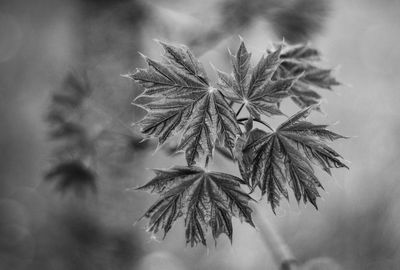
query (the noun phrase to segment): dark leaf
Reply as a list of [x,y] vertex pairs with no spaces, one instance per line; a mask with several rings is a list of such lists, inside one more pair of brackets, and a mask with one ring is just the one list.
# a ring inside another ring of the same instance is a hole
[[297,79],[294,75],[292,78],[287,77],[273,81],[272,78],[281,62],[280,57],[281,51],[281,47],[267,55],[262,57],[256,66],[250,71],[250,59],[251,55],[247,52],[244,42],[241,42],[239,49],[235,56],[231,55],[232,62],[234,71],[232,76],[218,70],[219,84],[220,88],[224,91],[225,96],[233,102],[244,104],[249,112],[254,118],[259,119],[261,114],[269,116],[275,114],[281,114],[277,104],[284,98],[290,95],[288,92]]
[[269,201],[274,212],[279,203],[281,195],[288,198],[288,194],[286,188],[286,178],[298,202],[302,197],[305,202],[309,201],[317,208],[316,199],[319,195],[317,188],[323,188],[314,173],[312,163],[320,167],[324,170],[329,173],[331,168],[349,168],[343,162],[340,155],[327,145],[325,141],[331,141],[345,137],[328,130],[326,125],[315,125],[309,122],[302,120],[308,116],[313,107],[308,107],[295,114],[277,128],[275,132],[267,132],[257,129],[250,132],[246,144],[243,148],[243,160],[247,160],[245,165],[250,167],[251,174],[249,182],[253,188],[258,186],[261,190],[262,194],[266,194]]
[[139,97],[147,97],[151,100],[143,104],[138,104],[149,112],[139,123],[142,133],[149,137],[157,137],[160,145],[173,135],[180,133],[182,137],[177,149],[185,151],[188,165],[193,165],[202,157],[211,158],[217,137],[217,133],[220,134],[219,141],[229,150],[233,148],[236,135],[241,133],[236,121],[234,113],[219,90],[209,85],[208,79],[201,64],[185,46],[175,46],[160,42],[165,51],[164,55],[166,60],[162,63],[154,61],[146,57],[148,67],[128,76],[143,86],[145,90]]
[[50,126],[49,134],[51,139],[60,143],[53,153],[54,158],[58,161],[45,175],[45,179],[56,183],[56,189],[61,192],[73,191],[76,195],[83,196],[89,191],[96,192],[95,174],[91,169],[82,162],[93,152],[93,145],[88,135],[89,131],[82,122],[83,109],[83,105],[91,93],[91,89],[85,76],[82,77],[72,72],[67,74],[60,88],[55,91],[52,95],[52,102],[48,113],[46,119]]
[[80,137],[84,137],[86,136],[84,127],[83,127],[77,123],[69,122],[61,122],[51,131],[50,132],[50,137],[53,139],[64,139]]
[[63,82],[60,90],[53,94],[52,99],[52,103],[55,105],[72,108],[72,109],[77,108],[81,105],[85,98],[91,95],[91,89],[88,84],[86,77],[81,78],[77,75],[71,71],[65,78]]
[[156,176],[148,183],[138,189],[160,193],[160,199],[153,204],[144,215],[149,221],[149,231],[156,233],[161,229],[164,231],[164,237],[171,228],[173,223],[182,215],[185,221],[186,233],[186,242],[192,246],[197,245],[199,242],[206,246],[205,231],[210,227],[215,241],[220,234],[226,234],[232,242],[233,231],[231,219],[234,216],[244,220],[251,225],[254,226],[251,216],[252,211],[248,204],[251,199],[246,193],[241,190],[240,185],[245,183],[241,179],[231,175],[217,172],[207,172],[198,167],[193,166],[191,167],[176,167],[166,170],[155,170]]

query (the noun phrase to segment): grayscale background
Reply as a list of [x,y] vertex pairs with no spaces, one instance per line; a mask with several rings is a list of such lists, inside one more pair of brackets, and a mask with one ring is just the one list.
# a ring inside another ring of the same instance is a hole
[[[363,270],[386,269],[400,269],[400,115],[399,111],[400,91],[400,0],[360,0],[304,1],[303,15],[291,8],[297,0],[255,0],[251,1],[229,0],[119,0],[115,1],[41,0],[29,1],[0,1],[0,269],[11,270],[37,269],[44,270],[106,269],[175,270],[197,269],[270,270],[278,269],[268,248],[257,230],[235,220],[233,245],[223,236],[217,246],[186,248],[182,224],[178,222],[163,242],[160,236],[152,236],[144,230],[145,222],[135,222],[156,197],[131,189],[149,180],[153,173],[145,168],[165,168],[182,161],[182,157],[171,158],[161,151],[154,155],[151,147],[147,150],[134,140],[129,150],[123,145],[105,145],[99,171],[96,193],[81,198],[67,192],[57,192],[52,183],[43,180],[54,146],[48,137],[48,126],[44,120],[54,89],[58,89],[68,72],[84,70],[93,89],[90,127],[106,125],[122,137],[131,136],[124,128],[142,117],[144,112],[130,104],[140,90],[134,83],[120,76],[145,65],[137,51],[158,59],[161,51],[153,38],[185,44],[191,47],[205,65],[207,70],[211,70],[210,62],[221,69],[229,69],[226,48],[236,49],[241,35],[256,59],[272,43],[284,39],[289,42],[310,42],[322,51],[328,66],[339,67],[336,73],[342,84],[333,92],[321,92],[326,100],[322,105],[325,114],[314,114],[311,120],[322,123],[338,123],[333,127],[338,133],[355,137],[334,143],[335,149],[351,162],[349,170],[335,170],[333,178],[320,174],[325,190],[317,212],[310,206],[283,203],[275,217],[266,202],[261,202],[264,218],[273,224],[305,269],[358,269]],[[239,173],[228,161],[216,160],[214,165],[235,174]],[[298,109],[288,101],[286,112],[294,112]]]

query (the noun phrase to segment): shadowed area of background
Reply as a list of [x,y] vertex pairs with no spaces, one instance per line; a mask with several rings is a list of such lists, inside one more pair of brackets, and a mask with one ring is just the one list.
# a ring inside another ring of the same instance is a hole
[[[183,161],[182,157],[171,158],[162,150],[153,156],[155,144],[139,144],[140,139],[130,125],[142,117],[144,112],[130,104],[141,89],[120,75],[145,65],[137,51],[158,59],[161,51],[153,38],[190,45],[209,71],[213,70],[208,62],[221,69],[230,70],[226,48],[236,49],[241,34],[256,60],[270,43],[284,39],[288,42],[310,41],[325,54],[329,66],[341,66],[337,73],[339,80],[350,86],[340,86],[333,92],[319,92],[328,102],[321,104],[326,115],[315,113],[311,119],[316,122],[333,123],[340,121],[334,128],[338,133],[356,137],[335,144],[335,148],[350,162],[350,171],[335,171],[333,180],[320,173],[325,189],[319,211],[292,203],[282,206],[275,217],[266,202],[262,201],[265,217],[276,226],[296,256],[308,265],[304,269],[323,269],[317,265],[328,261],[333,269],[397,269],[400,262],[400,197],[398,161],[400,157],[400,117],[397,104],[400,99],[400,52],[397,48],[400,5],[396,0],[374,1],[259,0],[255,1],[230,0],[208,1],[177,0],[127,1],[86,1],[41,0],[37,1],[0,1],[0,269],[276,269],[269,250],[264,246],[258,231],[235,220],[233,246],[227,238],[221,238],[216,247],[185,249],[182,223],[175,226],[163,242],[145,232],[144,223],[136,221],[155,198],[131,189],[147,181],[153,173],[145,168],[165,168]],[[80,105],[73,120],[80,125],[68,130],[95,144],[96,151],[66,153],[81,161],[66,168],[72,176],[61,182],[43,180],[58,160],[54,160],[54,150],[64,143],[50,135],[48,115],[55,94],[75,83],[68,74],[78,74],[79,82],[91,88],[90,98]],[[214,165],[224,171],[237,174],[236,169],[221,156],[217,156]],[[67,179],[77,179],[87,170],[94,171],[76,186]],[[282,105],[287,115],[298,110],[290,101]],[[61,191],[71,185],[75,186],[77,192]],[[333,268],[333,260],[341,267]],[[278,118],[271,123],[277,123],[283,119]]]

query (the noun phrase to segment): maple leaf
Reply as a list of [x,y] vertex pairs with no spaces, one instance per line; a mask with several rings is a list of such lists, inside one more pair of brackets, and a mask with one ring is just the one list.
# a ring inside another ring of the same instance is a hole
[[281,63],[280,57],[281,51],[281,47],[265,56],[263,56],[254,68],[250,71],[250,61],[251,55],[247,50],[243,41],[242,41],[236,55],[231,55],[233,69],[233,76],[229,75],[221,71],[217,71],[219,79],[219,85],[228,99],[234,102],[243,104],[249,112],[254,118],[259,119],[261,114],[269,116],[275,114],[281,114],[278,104],[281,100],[289,95],[288,91],[298,78],[293,76],[292,79],[288,76],[282,79],[272,80],[274,74]]
[[332,76],[332,69],[327,69],[321,68],[315,64],[321,60],[320,52],[306,44],[299,45],[285,45],[285,46],[280,56],[282,63],[279,67],[275,75],[275,79],[282,78],[282,79],[299,75],[299,74],[303,74],[293,85],[290,90],[291,98],[299,107],[304,108],[319,103],[321,96],[315,91],[318,89],[323,89],[332,90],[332,87],[341,84]]
[[220,91],[210,85],[203,67],[185,45],[175,46],[160,42],[165,51],[165,62],[158,62],[145,57],[148,67],[128,76],[136,81],[145,88],[144,92],[140,95],[138,100],[143,97],[151,98],[146,102],[136,104],[147,110],[148,114],[138,123],[142,133],[149,137],[157,137],[160,145],[173,135],[180,133],[182,134],[177,150],[185,150],[186,159],[189,166],[194,165],[200,157],[205,156],[207,161],[212,155],[218,132],[220,142],[229,150],[233,148],[236,135],[241,133],[236,121],[234,113]]
[[253,188],[257,186],[261,189],[262,195],[267,194],[267,198],[274,212],[280,201],[281,195],[288,198],[288,193],[286,187],[286,178],[293,190],[296,200],[299,202],[302,196],[305,204],[308,200],[317,208],[316,200],[319,195],[317,188],[322,188],[321,184],[315,175],[312,163],[317,165],[330,174],[332,168],[349,168],[343,162],[340,155],[327,145],[326,141],[331,141],[345,137],[328,130],[326,125],[315,125],[309,122],[303,120],[310,112],[315,107],[311,106],[302,110],[291,117],[283,123],[273,132],[267,132],[257,129],[251,131],[248,137],[246,145],[243,148],[243,159],[250,168],[251,174],[250,181]]
[[201,168],[194,166],[190,167],[176,166],[167,170],[155,170],[156,176],[149,182],[138,189],[161,193],[161,198],[151,206],[143,216],[149,219],[149,231],[156,233],[161,229],[163,229],[165,237],[175,221],[180,217],[184,216],[186,230],[186,243],[193,246],[199,243],[206,245],[206,239],[205,232],[210,226],[214,240],[222,234],[226,234],[232,242],[233,231],[231,218],[234,216],[244,220],[251,225],[254,226],[251,215],[252,211],[248,204],[251,199],[251,197],[241,190],[240,185],[244,183],[242,179],[228,174],[217,172],[206,172]]

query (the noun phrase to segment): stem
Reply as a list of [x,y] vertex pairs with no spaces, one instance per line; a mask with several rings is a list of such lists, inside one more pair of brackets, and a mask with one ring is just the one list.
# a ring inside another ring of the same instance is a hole
[[236,116],[237,118],[243,108],[245,104],[243,102],[239,109],[236,113]]
[[257,227],[262,237],[264,243],[272,253],[273,256],[280,268],[280,270],[297,270],[297,261],[295,257],[289,247],[276,229],[268,220],[265,216],[263,216],[259,206],[257,204],[254,208],[254,216],[257,221]]
[[[263,120],[254,118],[253,121],[257,122],[262,124],[272,131],[274,132],[274,129],[265,122]],[[249,119],[247,118],[240,118],[236,120],[239,122],[246,121]]]

